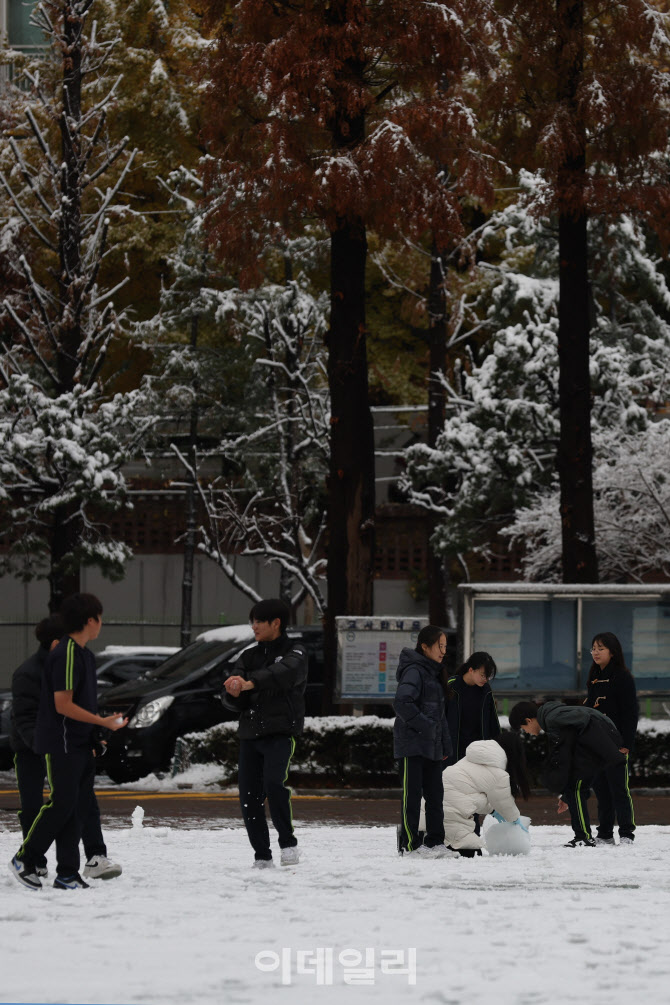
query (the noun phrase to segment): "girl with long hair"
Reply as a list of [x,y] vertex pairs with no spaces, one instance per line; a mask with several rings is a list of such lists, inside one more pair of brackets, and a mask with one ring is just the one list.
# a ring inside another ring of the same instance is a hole
[[587,697],[584,704],[605,714],[614,722],[623,739],[622,753],[626,755],[625,763],[615,765],[604,770],[593,779],[592,787],[597,798],[599,827],[595,839],[597,844],[614,845],[614,824],[618,822],[619,844],[633,844],[635,828],[634,808],[629,785],[629,757],[634,745],[639,713],[635,682],[632,674],[626,665],[621,643],[612,632],[602,632],[594,636],[591,647],[592,662],[587,681]]
[[467,747],[472,741],[493,739],[497,738],[501,732],[492,690],[489,682],[495,677],[497,670],[495,662],[488,652],[479,651],[472,654],[448,681],[447,697],[448,701],[447,718],[453,745],[453,752],[449,764],[457,763],[465,755]]

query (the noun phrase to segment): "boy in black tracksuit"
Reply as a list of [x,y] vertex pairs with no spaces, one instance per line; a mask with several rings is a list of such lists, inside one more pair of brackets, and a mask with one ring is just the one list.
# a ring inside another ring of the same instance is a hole
[[47,775],[51,791],[49,800],[42,806],[19,850],[9,864],[10,874],[27,889],[40,890],[42,885],[36,870],[52,843],[56,841],[57,873],[54,885],[58,889],[79,889],[88,887],[79,874],[80,820],[88,806],[92,789],[95,764],[93,753],[95,725],[115,730],[126,726],[127,720],[116,716],[101,717],[97,713],[97,680],[95,658],[85,644],[97,638],[101,628],[102,604],[91,594],[74,594],[63,602],[61,616],[65,630],[69,632],[47,657],[35,729],[35,752],[44,755]]
[[277,831],[282,865],[296,865],[299,859],[293,824],[290,790],[286,785],[290,762],[295,749],[295,737],[303,731],[305,710],[304,695],[307,678],[307,656],[303,645],[285,635],[290,613],[284,602],[271,599],[255,604],[250,613],[252,628],[258,644],[242,654],[237,664],[238,672],[225,680],[222,700],[226,706],[239,714],[239,797],[246,830],[255,854],[254,866],[271,866],[273,862],[264,804],[266,796],[273,823]]
[[[45,757],[35,751],[35,732],[43,682],[48,656],[65,634],[63,624],[57,614],[44,619],[36,626],[35,635],[40,643],[39,649],[14,671],[12,679],[12,704],[10,742],[14,755],[14,763],[21,804],[19,819],[24,840],[28,834],[44,803],[43,794],[46,772]],[[86,807],[86,799],[82,797],[81,804],[83,816],[80,823],[87,864],[84,874],[108,879],[120,874],[121,867],[109,861],[100,823],[100,814],[91,776],[90,796]],[[35,863],[37,877],[43,878],[47,876],[46,856],[41,856]]]
[[584,706],[568,706],[558,701],[548,701],[540,705],[524,700],[510,710],[509,722],[512,729],[521,730],[531,735],[538,735],[543,730],[548,734],[550,745],[548,765],[543,781],[551,792],[559,793],[559,812],[569,809],[574,836],[567,847],[594,847],[596,843],[591,834],[587,801],[594,776],[613,765],[625,763],[625,756],[620,749],[622,742],[621,735],[612,721],[600,712]]

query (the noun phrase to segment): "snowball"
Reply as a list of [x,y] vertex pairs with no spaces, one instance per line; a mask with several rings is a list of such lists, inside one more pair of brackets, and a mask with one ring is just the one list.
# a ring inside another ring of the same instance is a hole
[[[505,822],[494,822],[484,829],[483,837],[485,846],[490,855],[515,855],[530,854],[530,834],[517,825]],[[530,817],[521,816],[521,822],[527,829],[530,824]]]

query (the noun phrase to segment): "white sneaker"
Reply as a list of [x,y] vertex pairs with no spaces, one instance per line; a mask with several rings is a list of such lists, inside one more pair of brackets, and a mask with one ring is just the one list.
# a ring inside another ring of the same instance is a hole
[[422,845],[411,854],[424,858],[429,858],[458,857],[456,852],[455,854],[443,844],[439,844],[431,847],[424,845]]
[[596,836],[594,840],[595,840],[596,846],[614,846],[615,844],[614,838],[603,838]]
[[280,860],[282,866],[288,866],[298,864],[300,857],[298,846],[292,846],[280,849]]
[[122,874],[122,867],[104,856],[95,856],[87,862],[83,872],[84,877],[89,878],[99,878],[105,880],[117,877]]
[[259,869],[263,869],[274,868],[274,863],[272,859],[255,859],[253,863],[253,868]]
[[619,844],[620,846],[625,845],[634,845],[634,839],[628,836],[624,836],[620,837]]

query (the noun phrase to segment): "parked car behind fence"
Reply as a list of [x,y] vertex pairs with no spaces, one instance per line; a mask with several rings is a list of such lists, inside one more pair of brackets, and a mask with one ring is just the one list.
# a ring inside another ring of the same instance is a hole
[[[133,781],[149,773],[169,770],[177,739],[189,733],[203,730],[235,716],[223,706],[220,698],[224,681],[233,671],[233,665],[244,649],[256,643],[250,625],[238,625],[210,630],[199,636],[196,641],[138,680],[106,690],[100,697],[100,714],[121,714],[130,716],[128,727],[109,735],[107,750],[99,766],[114,782]],[[309,661],[308,680],[305,697],[307,715],[318,715],[321,710],[323,683],[323,630],[319,627],[303,627],[287,631],[290,637],[301,640],[306,646]]]
[[[106,689],[140,677],[150,670],[156,668],[170,656],[180,651],[178,647],[156,646],[127,646],[116,645],[107,647],[95,655],[97,671],[98,689],[98,697]],[[0,770],[7,770],[13,768],[13,754],[10,744],[12,690],[0,691]]]

